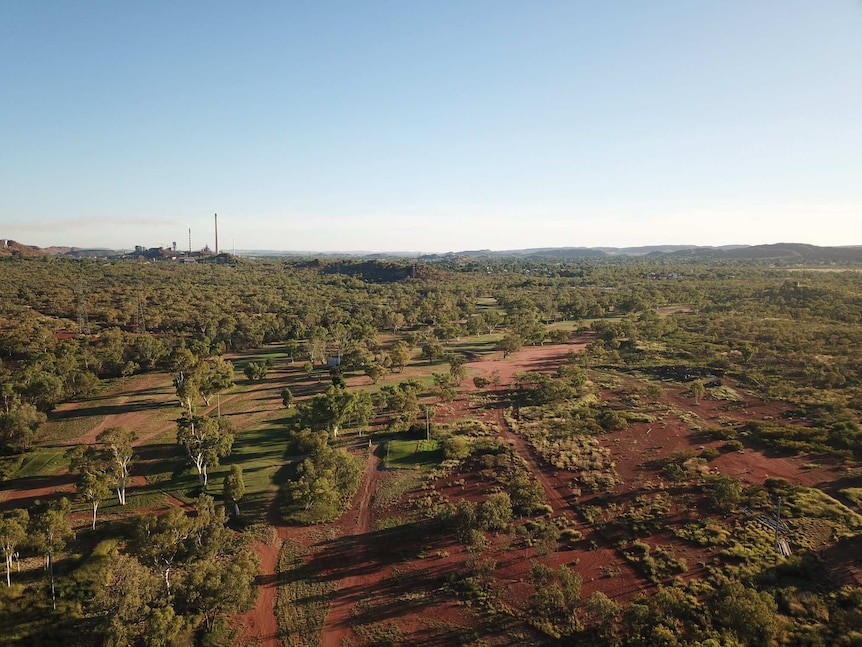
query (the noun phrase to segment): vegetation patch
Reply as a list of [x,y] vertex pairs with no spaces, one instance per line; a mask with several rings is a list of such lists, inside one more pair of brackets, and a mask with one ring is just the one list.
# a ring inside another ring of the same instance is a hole
[[432,439],[430,440],[390,440],[386,442],[384,452],[384,465],[390,469],[428,470],[438,466],[443,458],[443,452],[439,441]]
[[285,538],[279,554],[278,565],[278,589],[276,603],[276,617],[279,629],[279,636],[286,647],[315,647],[319,644],[329,606],[329,598],[333,590],[332,583],[324,580],[305,563],[308,550],[295,542]]

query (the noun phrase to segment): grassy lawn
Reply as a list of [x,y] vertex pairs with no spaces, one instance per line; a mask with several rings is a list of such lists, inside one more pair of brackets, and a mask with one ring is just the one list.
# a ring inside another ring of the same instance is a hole
[[56,475],[64,468],[68,467],[68,462],[65,457],[65,449],[45,448],[40,448],[27,455],[14,477],[17,478],[23,478],[35,476],[45,476]]
[[390,469],[432,469],[439,465],[443,457],[442,450],[438,441],[434,440],[391,440],[386,443],[384,450],[384,462],[386,467]]
[[245,487],[245,494],[240,504],[242,515],[261,521],[265,520],[268,503],[277,491],[277,473],[284,464],[287,441],[287,435],[284,425],[278,423],[283,417],[283,412],[279,412],[278,418],[266,422],[254,428],[241,431],[237,434],[231,455],[225,459],[216,472],[211,473],[209,491],[215,496],[221,496],[224,477],[229,473],[231,465],[238,464],[242,468]]
[[87,415],[83,413],[74,417],[59,419],[52,419],[45,423],[39,431],[39,436],[44,440],[53,443],[68,443],[85,434],[105,422],[106,416],[102,415]]

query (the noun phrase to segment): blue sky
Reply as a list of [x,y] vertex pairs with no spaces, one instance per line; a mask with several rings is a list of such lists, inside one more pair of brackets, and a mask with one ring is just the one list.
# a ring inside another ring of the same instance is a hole
[[221,247],[245,249],[443,251],[482,248],[803,242],[827,245],[862,244],[862,2],[856,0],[552,2],[505,1],[271,2],[0,1],[0,236],[29,244],[126,247],[186,244],[190,226],[195,248],[214,244],[212,213],[219,212]]

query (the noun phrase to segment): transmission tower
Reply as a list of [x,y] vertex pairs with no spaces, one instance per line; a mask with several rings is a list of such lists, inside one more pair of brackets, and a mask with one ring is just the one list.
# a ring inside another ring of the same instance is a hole
[[80,280],[78,285],[77,294],[77,308],[78,330],[79,334],[90,334],[90,328],[84,292],[84,284],[83,280]]
[[136,333],[145,333],[146,329],[143,305],[143,301],[139,292],[136,296],[136,307],[134,327]]

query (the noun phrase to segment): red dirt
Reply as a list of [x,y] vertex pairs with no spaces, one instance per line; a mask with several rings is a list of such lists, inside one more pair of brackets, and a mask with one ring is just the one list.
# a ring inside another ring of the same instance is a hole
[[[259,645],[263,647],[280,647],[275,609],[277,594],[277,563],[283,541],[288,538],[307,545],[313,542],[310,536],[314,529],[290,527],[280,521],[274,505],[269,521],[277,530],[276,540],[271,544],[256,541],[253,548],[260,559],[260,574],[257,581],[259,593],[255,609],[239,616],[238,624],[244,628],[237,644],[242,645]],[[332,597],[321,644],[341,647],[341,637],[349,634],[350,611],[358,600],[360,591],[370,582],[371,577],[363,575],[352,575],[338,580]],[[367,534],[372,531],[371,500],[379,474],[375,445],[368,456],[363,482],[349,510],[336,523],[340,538]],[[329,564],[330,569],[337,570],[337,564]]]
[[279,533],[272,545],[258,541],[254,542],[254,549],[260,560],[260,573],[257,578],[256,582],[258,586],[258,598],[254,609],[237,617],[236,622],[243,630],[236,644],[241,645],[258,645],[262,647],[281,647],[281,642],[278,637],[278,628],[274,610],[277,596],[277,566],[279,553],[284,539],[281,532],[287,529],[283,527],[278,529]]
[[[417,601],[410,597],[414,592],[398,587],[399,577],[406,572],[418,582],[433,582],[463,566],[467,556],[462,546],[450,540],[435,540],[436,554],[404,557],[397,546],[379,546],[380,535],[374,531],[371,502],[378,480],[386,475],[377,470],[377,460],[372,453],[368,458],[363,482],[351,508],[335,524],[337,540],[319,541],[319,529],[288,527],[279,521],[274,501],[270,521],[277,531],[273,544],[255,542],[254,549],[260,558],[259,595],[255,609],[235,618],[242,631],[238,645],[280,646],[275,610],[277,591],[277,560],[283,541],[289,538],[316,549],[309,559],[320,574],[336,584],[321,641],[323,647],[339,647],[356,639],[353,629],[362,619],[361,602],[385,600],[392,620],[414,642],[432,644],[420,638],[433,633],[429,623],[436,622],[464,626],[475,622],[470,611],[447,597],[433,595]],[[583,596],[599,590],[622,603],[653,587],[590,525],[581,522],[571,506],[575,502],[568,485],[574,474],[555,470],[537,457],[525,439],[511,431],[499,408],[473,407],[469,399],[477,394],[471,377],[499,372],[501,386],[513,384],[518,373],[525,371],[555,372],[571,350],[581,350],[589,339],[582,338],[570,344],[527,347],[503,360],[501,353],[467,363],[468,375],[456,401],[436,408],[434,420],[440,422],[479,417],[498,427],[502,436],[526,462],[542,486],[555,517],[563,516],[586,537],[573,548],[538,557],[535,549],[512,548],[496,537],[486,553],[499,564],[495,577],[497,593],[509,603],[522,608],[530,592],[529,571],[534,558],[553,566],[569,564],[583,576]],[[634,423],[627,430],[601,435],[601,444],[610,450],[622,483],[611,494],[629,498],[661,480],[657,469],[643,469],[644,462],[666,458],[674,451],[687,448],[697,452],[705,446],[719,447],[724,443],[693,435],[689,424],[679,416],[696,415],[701,426],[718,426],[724,423],[740,424],[749,420],[778,420],[786,413],[781,405],[747,397],[744,406],[725,411],[726,402],[706,400],[695,403],[684,387],[670,386],[656,407],[656,422]],[[751,483],[762,483],[767,477],[780,477],[804,485],[826,487],[837,478],[838,470],[832,466],[806,468],[804,457],[772,457],[761,451],[749,449],[722,455],[709,463],[710,468]],[[287,375],[295,379],[298,369],[290,369],[259,387],[261,407],[252,414],[233,414],[240,427],[281,404],[276,392]],[[853,582],[862,568],[857,562],[841,570],[841,557],[853,552],[856,545],[840,544],[826,560],[835,564],[836,575]],[[133,429],[144,413],[130,412],[110,415],[85,437],[92,442],[101,429],[123,425]],[[57,487],[72,489],[67,477],[60,475],[15,495],[8,501],[56,491]],[[485,486],[474,474],[464,474],[465,484],[455,496],[479,499]],[[706,553],[675,543],[676,554],[690,563],[688,577],[700,570],[695,565]],[[385,383],[429,373],[426,367],[414,366],[380,380]],[[296,388],[295,395],[307,395],[322,390],[327,384],[311,378]],[[673,544],[673,538],[659,533],[649,543]],[[350,385],[366,384],[368,378],[350,378]],[[613,402],[616,397],[611,389],[603,398]],[[167,428],[135,442],[142,444]],[[636,385],[637,379],[621,378],[625,384]],[[224,409],[236,394],[221,400]],[[612,577],[605,573],[609,566],[618,572]]]
[[[351,610],[364,597],[364,592],[373,579],[373,575],[367,572],[343,577],[338,581],[336,590],[332,596],[322,636],[321,647],[341,647],[343,637],[347,637],[352,633],[350,629]],[[339,524],[340,536],[346,536],[367,534],[372,531],[371,510],[371,498],[375,490],[378,471],[378,460],[372,451],[368,456],[363,484],[350,512],[343,515]]]
[[[449,598],[405,602],[413,592],[399,590],[396,576],[407,572],[418,582],[435,581],[447,573],[463,568],[467,555],[461,545],[451,541],[437,542],[437,556],[404,559],[379,545],[373,527],[371,500],[381,474],[376,468],[377,460],[371,455],[367,461],[364,482],[350,510],[336,524],[337,540],[321,542],[312,536],[312,529],[287,527],[272,519],[278,536],[271,546],[257,542],[254,547],[261,560],[258,602],[254,610],[237,618],[244,630],[239,643],[278,647],[278,627],[274,612],[277,593],[277,560],[283,540],[289,537],[317,550],[309,559],[320,574],[333,580],[335,588],[321,640],[323,647],[338,647],[357,639],[353,628],[364,620],[360,603],[384,600],[401,632],[421,643],[423,635],[433,633],[429,621],[467,627],[475,623],[470,612]],[[510,430],[499,408],[473,407],[469,398],[477,392],[471,377],[478,375],[489,377],[497,370],[502,386],[513,385],[517,374],[526,371],[555,372],[571,350],[581,350],[589,339],[583,338],[572,344],[527,347],[503,360],[502,354],[467,363],[469,378],[463,382],[457,401],[436,407],[435,422],[479,417],[494,425],[525,461],[544,489],[554,517],[565,516],[570,526],[584,532],[584,540],[574,548],[538,557],[535,549],[514,549],[494,537],[487,552],[499,563],[495,578],[499,596],[522,609],[530,592],[529,569],[536,558],[552,566],[570,564],[583,578],[583,596],[599,590],[622,603],[653,587],[591,525],[581,522],[574,511],[568,483],[574,475],[546,466],[524,439]],[[685,395],[685,387],[669,387],[658,406],[663,411],[656,422],[632,424],[627,430],[602,436],[602,445],[610,449],[622,482],[615,493],[626,496],[659,479],[655,470],[643,470],[643,461],[666,458],[675,450],[687,448],[697,451],[705,446],[720,446],[722,442],[693,437],[690,427],[675,411],[694,413],[703,426],[781,418],[786,411],[779,405],[752,399],[735,411],[723,410],[726,402],[706,400],[696,403]],[[837,478],[832,467],[805,469],[802,458],[772,457],[749,448],[743,453],[724,454],[710,463],[712,468],[749,482],[761,482],[769,476],[778,476],[803,485],[822,485]],[[676,554],[689,562],[688,578],[701,572],[698,562],[708,560],[707,552],[678,544],[669,533],[649,537],[649,543],[672,544]],[[465,484],[455,496],[480,499],[485,486],[472,475],[465,475]],[[393,382],[427,373],[427,367],[413,366],[398,374],[390,374],[382,382]],[[303,387],[310,394],[326,386],[311,377]],[[356,386],[368,383],[365,377],[352,377],[349,383]],[[384,618],[366,618],[380,623]]]

